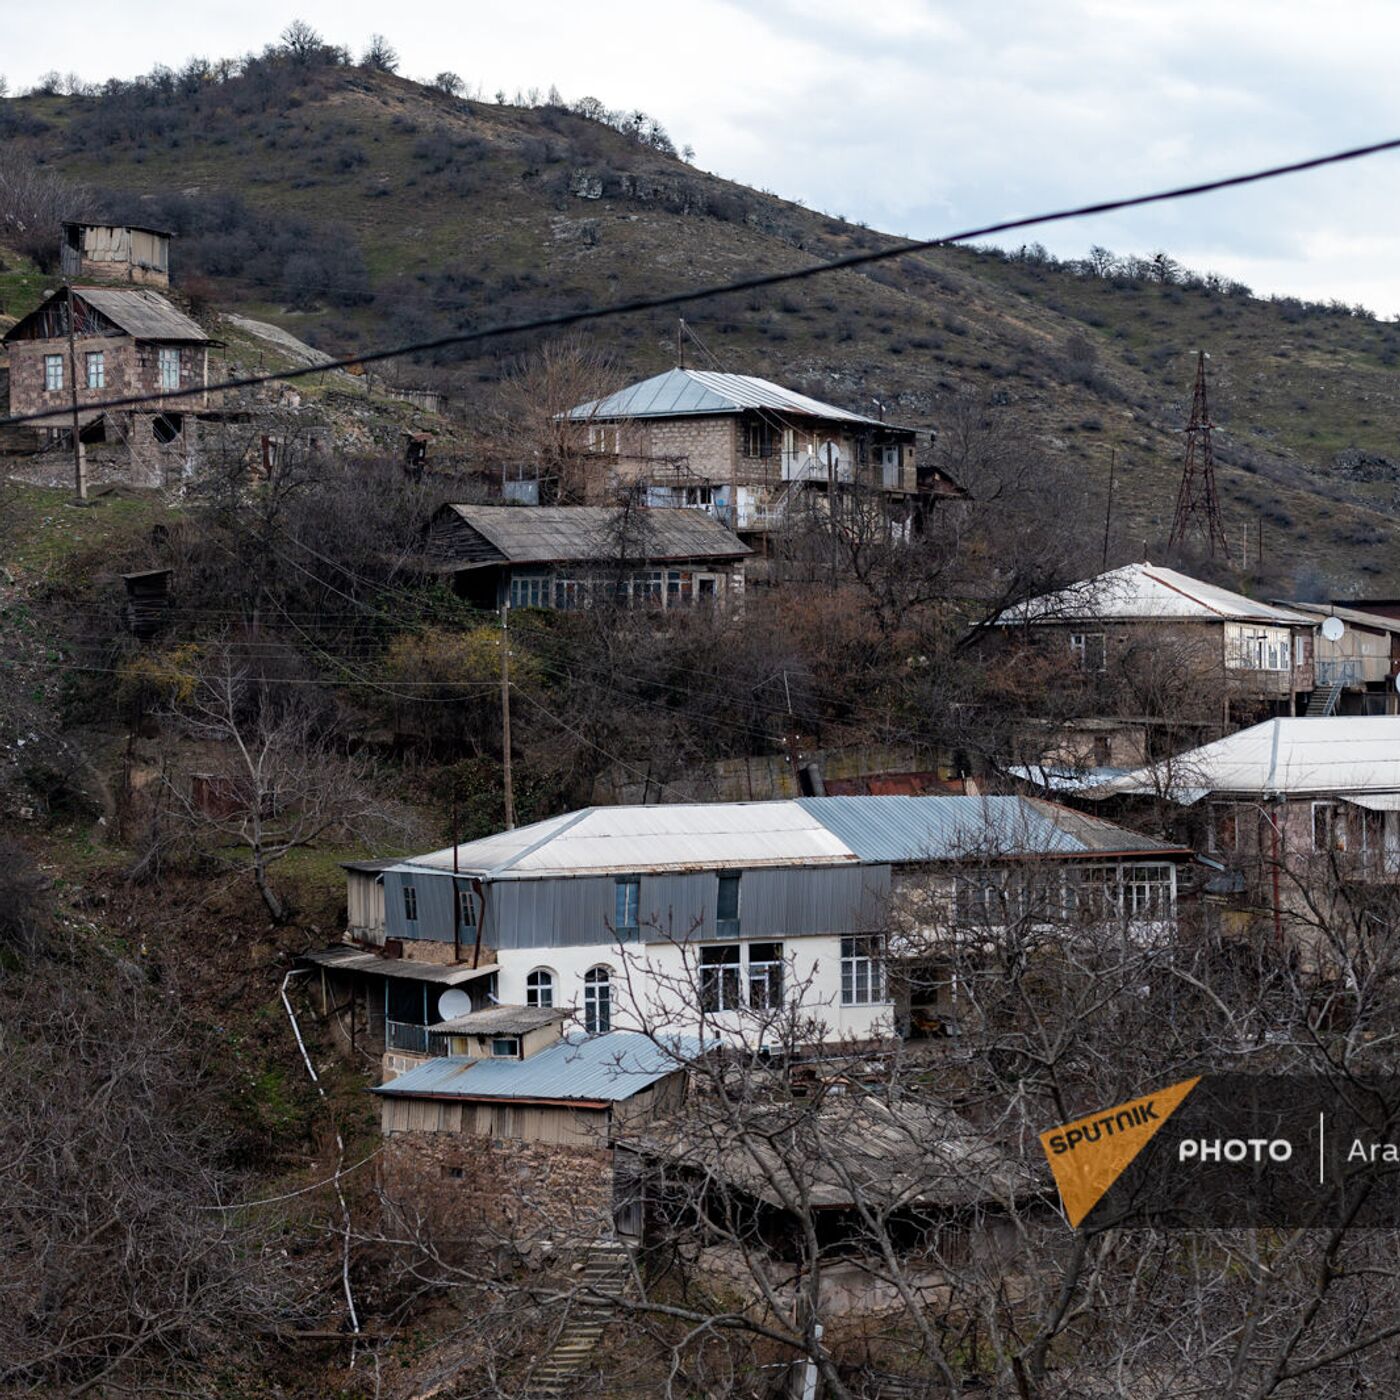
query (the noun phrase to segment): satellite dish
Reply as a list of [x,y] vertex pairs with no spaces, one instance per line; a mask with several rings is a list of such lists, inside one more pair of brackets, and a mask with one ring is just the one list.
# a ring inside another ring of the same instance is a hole
[[840,467],[842,459],[840,445],[831,439],[821,444],[816,455],[820,465]]
[[1321,631],[1324,638],[1332,643],[1341,639],[1345,631],[1345,625],[1339,617],[1333,615],[1326,618],[1322,624]]
[[1397,673],[1394,679],[1395,687],[1398,692],[1400,692],[1400,673]]
[[442,993],[438,1003],[438,1012],[441,1019],[445,1021],[470,1013],[473,1009],[470,994],[458,988],[451,988]]

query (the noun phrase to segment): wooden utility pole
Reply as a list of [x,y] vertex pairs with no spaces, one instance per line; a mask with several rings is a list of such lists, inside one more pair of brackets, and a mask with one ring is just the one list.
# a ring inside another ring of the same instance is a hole
[[74,462],[76,501],[81,504],[86,504],[88,498],[85,453],[80,434],[78,387],[78,375],[75,342],[75,315],[72,282],[65,282],[65,307],[69,356],[69,369],[71,392],[71,431]]
[[1108,485],[1104,532],[1102,556],[1102,569],[1106,571],[1108,566],[1108,561],[1116,468],[1116,448],[1112,449]]
[[508,624],[509,604],[503,603],[501,609],[501,671],[500,675],[502,726],[502,747],[505,826],[508,831],[515,827],[511,750],[509,638]]

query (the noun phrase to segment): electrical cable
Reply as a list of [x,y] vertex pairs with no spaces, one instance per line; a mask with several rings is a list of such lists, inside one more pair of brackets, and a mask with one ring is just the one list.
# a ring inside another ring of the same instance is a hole
[[[779,286],[838,271],[856,269],[906,255],[1022,229],[1132,209],[1240,187],[1400,149],[1400,137],[1248,172],[1129,197],[1097,201],[1022,218],[1003,220],[928,239],[904,241],[886,248],[858,252],[799,268],[741,278],[724,283],[638,298],[440,336],[380,350],[370,350],[313,365],[235,378],[189,390],[156,394],[146,393],[88,402],[85,408],[110,409],[156,403],[175,405],[192,396],[297,379],[320,373],[472,344],[494,338],[557,329],[625,315],[677,306],[713,297]],[[55,417],[54,408],[0,419],[0,428]]]

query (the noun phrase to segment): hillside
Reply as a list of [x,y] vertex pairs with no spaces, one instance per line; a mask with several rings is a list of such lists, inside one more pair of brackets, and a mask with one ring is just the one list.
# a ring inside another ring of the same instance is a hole
[[[708,175],[666,152],[560,107],[521,108],[466,101],[394,76],[355,68],[287,68],[223,80],[79,97],[40,95],[0,103],[0,127],[11,144],[92,191],[99,207],[175,229],[177,277],[190,293],[284,327],[320,348],[349,349],[801,264],[886,241],[880,234]],[[1400,586],[1400,567],[1378,554],[1400,493],[1400,329],[1338,308],[1253,298],[1240,288],[1116,273],[1105,277],[1038,258],[955,248],[758,295],[713,299],[686,312],[723,367],[767,375],[857,408],[879,398],[892,418],[934,427],[963,389],[981,391],[1006,410],[1032,453],[1051,453],[1082,464],[1092,500],[1104,500],[1111,453],[1119,454],[1113,554],[1161,551],[1172,511],[1195,350],[1210,350],[1226,522],[1238,549],[1247,537],[1253,567],[1263,526],[1262,588],[1376,593]],[[639,376],[674,361],[674,319],[632,316],[593,329],[590,336]],[[525,345],[499,343],[451,370],[467,405]],[[1096,511],[1085,537],[1098,541],[1104,525]]]

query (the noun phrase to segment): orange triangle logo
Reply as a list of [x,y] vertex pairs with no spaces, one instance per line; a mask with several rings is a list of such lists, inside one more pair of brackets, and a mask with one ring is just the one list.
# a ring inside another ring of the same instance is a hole
[[1202,1078],[1197,1076],[1164,1089],[1044,1132],[1039,1137],[1055,1178],[1068,1221],[1076,1228]]

